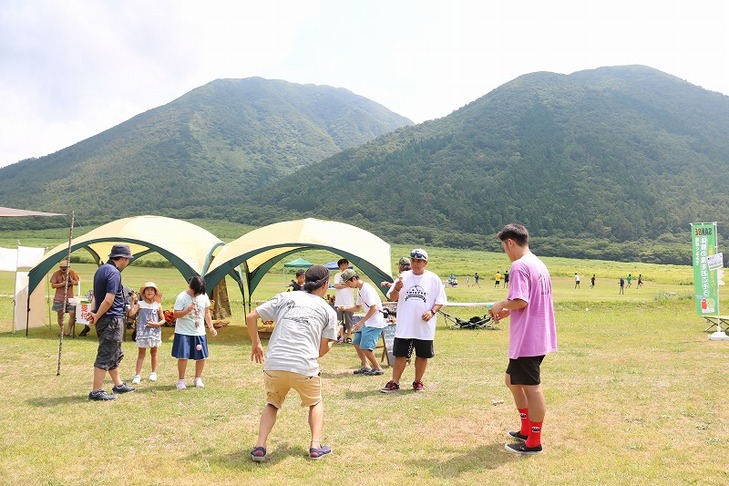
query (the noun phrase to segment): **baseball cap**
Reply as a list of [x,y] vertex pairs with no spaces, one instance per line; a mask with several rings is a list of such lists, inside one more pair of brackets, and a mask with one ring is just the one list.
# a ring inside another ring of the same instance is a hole
[[350,280],[355,277],[358,277],[358,274],[352,269],[347,269],[342,273],[341,278],[343,282],[346,282]]
[[305,282],[319,282],[323,283],[324,280],[329,278],[329,270],[325,266],[321,265],[314,265],[305,271]]
[[410,258],[413,259],[418,259],[426,261],[428,261],[428,254],[425,250],[420,248],[415,248],[410,254]]

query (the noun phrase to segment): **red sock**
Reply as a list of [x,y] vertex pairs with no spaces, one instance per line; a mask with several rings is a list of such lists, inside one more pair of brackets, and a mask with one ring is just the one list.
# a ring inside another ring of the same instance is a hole
[[543,422],[531,422],[531,429],[528,435],[528,439],[524,442],[526,447],[535,447],[541,445],[541,434],[542,426]]
[[520,415],[521,420],[521,424],[520,435],[528,436],[530,432],[530,422],[528,416],[528,408],[521,409],[517,409]]

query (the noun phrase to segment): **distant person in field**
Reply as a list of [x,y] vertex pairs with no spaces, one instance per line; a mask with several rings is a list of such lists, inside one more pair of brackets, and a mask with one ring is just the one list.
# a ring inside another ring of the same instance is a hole
[[[341,258],[337,262],[339,270],[334,277],[335,299],[335,308],[349,307],[354,305],[354,298],[352,289],[342,283],[341,275],[349,266],[350,262],[345,258]],[[349,312],[337,311],[337,317],[342,326],[340,333],[340,342],[352,343],[351,334],[353,323],[353,313]]]
[[295,279],[291,281],[289,286],[292,291],[299,291],[303,289],[305,270],[299,268],[295,275]]
[[[403,272],[411,270],[411,260],[407,257],[401,257],[398,262],[398,273],[395,279],[396,280],[401,277]],[[393,282],[384,281],[380,283],[380,287],[385,287],[390,288],[393,284]]]
[[506,371],[505,382],[512,394],[521,419],[521,429],[507,434],[515,442],[505,444],[506,451],[526,455],[538,454],[542,451],[541,436],[543,421],[547,410],[541,383],[540,368],[545,355],[557,351],[556,327],[550,274],[543,262],[530,251],[527,228],[518,224],[508,224],[498,235],[504,250],[511,261],[511,280],[507,299],[495,303],[489,313],[496,322],[510,316],[508,353],[509,361]]
[[479,284],[480,277],[478,273],[476,272],[474,275],[474,281],[475,281],[474,285],[480,288],[480,282]]
[[466,283],[467,287],[470,287],[470,274],[466,276]]
[[495,285],[494,288],[498,288],[500,287],[502,275],[501,274],[498,270],[494,276]]
[[622,275],[621,275],[619,279],[619,294],[624,294],[625,282],[625,280]]
[[[57,319],[59,327],[65,336],[71,336],[75,322],[75,309],[73,305],[67,303],[67,299],[74,298],[74,286],[78,284],[79,280],[78,274],[69,268],[68,261],[64,259],[59,262],[59,270],[53,273],[50,280],[51,286],[55,291],[52,307],[53,311],[57,312]],[[65,312],[69,314],[69,321],[65,332],[63,329],[63,321]]]
[[510,274],[508,270],[506,272],[505,270],[503,277],[504,277],[504,281],[503,288],[508,288],[509,286]]
[[[308,407],[308,420],[311,432],[311,438],[308,458],[317,460],[331,453],[332,449],[321,444],[324,413],[320,372],[318,359],[328,353],[337,337],[337,316],[333,308],[324,300],[329,284],[329,270],[321,265],[315,265],[306,270],[304,289],[300,292],[282,292],[272,299],[260,305],[246,316],[246,324],[252,343],[251,360],[257,363],[264,363],[263,376],[266,393],[266,405],[261,416],[257,441],[251,455],[252,461],[261,462],[267,458],[267,439],[275,424],[278,414],[289,391],[293,388],[299,395],[302,407]],[[265,358],[258,330],[258,318],[264,321],[274,321],[276,325],[270,338]]]
[[597,275],[593,274],[590,280],[591,282],[590,288],[594,288],[596,279],[596,276]]
[[632,280],[633,278],[631,274],[628,274],[627,278],[626,279],[626,287],[629,288],[630,288],[632,284]]
[[637,288],[639,288],[643,285],[643,281],[642,274],[639,274],[637,281]]
[[575,289],[579,289],[580,287],[580,277],[577,272],[576,274],[575,272]]

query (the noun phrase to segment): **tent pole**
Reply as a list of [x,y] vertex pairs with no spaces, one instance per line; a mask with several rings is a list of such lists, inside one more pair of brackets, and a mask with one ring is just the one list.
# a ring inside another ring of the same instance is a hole
[[67,266],[68,264],[64,285],[64,298],[60,325],[61,327],[59,335],[59,344],[56,376],[60,376],[61,363],[62,349],[64,333],[64,326],[65,316],[68,304],[68,284],[70,279],[71,267],[71,251],[73,235],[73,231],[75,218],[75,211],[72,211],[67,253]]

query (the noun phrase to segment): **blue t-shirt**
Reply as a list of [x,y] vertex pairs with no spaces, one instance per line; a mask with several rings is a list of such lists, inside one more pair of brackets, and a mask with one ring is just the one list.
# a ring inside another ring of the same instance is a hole
[[98,267],[94,277],[93,289],[94,293],[94,308],[93,312],[97,312],[100,305],[107,293],[114,293],[115,297],[111,307],[107,311],[103,316],[114,317],[124,317],[125,306],[123,288],[121,278],[121,274],[117,267],[110,261]]

